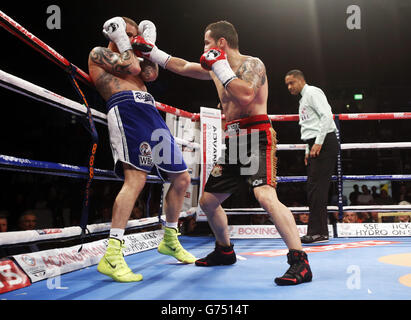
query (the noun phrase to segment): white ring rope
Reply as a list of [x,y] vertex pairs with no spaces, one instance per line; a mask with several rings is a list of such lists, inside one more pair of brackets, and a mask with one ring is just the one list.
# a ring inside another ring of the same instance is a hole
[[[0,245],[7,245],[25,243],[48,240],[55,239],[57,240],[71,237],[80,236],[82,229],[78,226],[72,226],[73,227],[43,229],[22,231],[12,231],[0,233]],[[149,217],[135,220],[129,220],[126,227],[127,229],[144,226],[152,224],[158,224],[158,217]],[[101,223],[88,225],[87,228],[90,232],[90,234],[96,234],[109,231],[111,226],[111,221],[106,223]]]
[[[22,79],[0,70],[0,86],[29,97],[34,99],[65,110],[73,112],[77,114],[87,114],[87,108],[83,105],[77,102],[73,101],[39,86]],[[107,115],[92,108],[91,111],[95,121],[101,122],[107,124]]]
[[[83,105],[32,83],[0,70],[0,86],[34,99],[73,113],[83,115],[87,114],[87,108]],[[95,121],[107,125],[107,118],[106,114],[91,108],[91,111]],[[200,149],[200,144],[191,142],[175,137],[176,142],[181,145],[187,146],[196,149]]]
[[[87,110],[85,106],[39,86],[0,70],[0,86],[19,93],[37,100],[59,108],[79,114],[86,114]],[[391,143],[349,143],[341,144],[341,150],[367,149],[378,149],[401,148],[411,148],[411,142],[395,142]],[[305,150],[307,144],[277,144],[277,150]],[[94,117],[94,120],[107,125],[107,115],[94,109],[90,109]],[[201,147],[199,143],[192,142],[176,137],[175,138],[176,142],[181,145],[189,147],[197,150]],[[223,150],[227,147],[223,144]]]
[[[383,212],[406,211],[411,211],[411,205],[358,205],[354,206],[343,206],[343,211],[368,212]],[[264,214],[267,212],[261,208],[231,208],[233,209],[224,208],[227,214],[234,215],[246,215],[251,213],[258,214]],[[301,207],[287,207],[294,213],[309,213],[309,206],[303,206]],[[327,211],[332,212],[338,212],[339,210],[338,206],[327,206]]]
[[[411,148],[411,142],[394,142],[390,143],[345,143],[341,144],[341,150],[348,150],[369,149],[380,149],[403,148]],[[307,144],[277,144],[277,150],[305,150]]]

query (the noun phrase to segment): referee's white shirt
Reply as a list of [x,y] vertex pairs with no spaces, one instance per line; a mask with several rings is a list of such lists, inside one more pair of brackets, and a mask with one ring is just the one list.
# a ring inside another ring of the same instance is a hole
[[[315,144],[319,144],[322,145],[327,134],[331,132],[338,132],[334,122],[331,108],[323,91],[319,88],[305,84],[301,92],[301,98],[299,102],[299,124],[301,127],[301,139],[305,141],[311,139],[315,139]],[[305,152],[308,153],[308,144]]]

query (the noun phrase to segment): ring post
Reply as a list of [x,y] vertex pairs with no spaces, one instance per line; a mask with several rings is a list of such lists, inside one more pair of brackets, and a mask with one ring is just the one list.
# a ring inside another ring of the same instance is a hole
[[[341,131],[339,119],[339,115],[335,115],[335,121],[337,129],[336,136],[337,134],[338,148],[339,148],[337,158],[337,175],[338,197],[338,213],[339,219],[342,219],[343,215],[343,178],[341,152],[341,148],[340,131]],[[334,236],[338,238],[337,227],[337,222],[335,218],[334,220],[333,226],[334,230]]]

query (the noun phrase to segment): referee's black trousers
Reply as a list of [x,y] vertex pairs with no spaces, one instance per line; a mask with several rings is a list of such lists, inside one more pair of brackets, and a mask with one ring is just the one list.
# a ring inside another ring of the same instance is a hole
[[[319,156],[312,158],[308,157],[307,168],[307,174],[308,178],[307,183],[307,197],[310,214],[308,224],[307,235],[315,235],[319,234],[328,236],[327,208],[328,202],[329,188],[331,184],[332,174],[334,173],[339,149],[337,137],[335,131],[327,134],[323,143]],[[309,143],[310,151],[316,139],[311,139],[304,142]]]

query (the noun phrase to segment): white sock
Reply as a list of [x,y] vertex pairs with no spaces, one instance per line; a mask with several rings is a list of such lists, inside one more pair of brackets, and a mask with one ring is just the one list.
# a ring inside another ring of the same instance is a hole
[[169,228],[179,229],[178,228],[178,222],[167,222],[166,220],[165,226]]
[[109,237],[112,238],[117,239],[122,242],[124,234],[124,229],[115,228],[111,228]]

